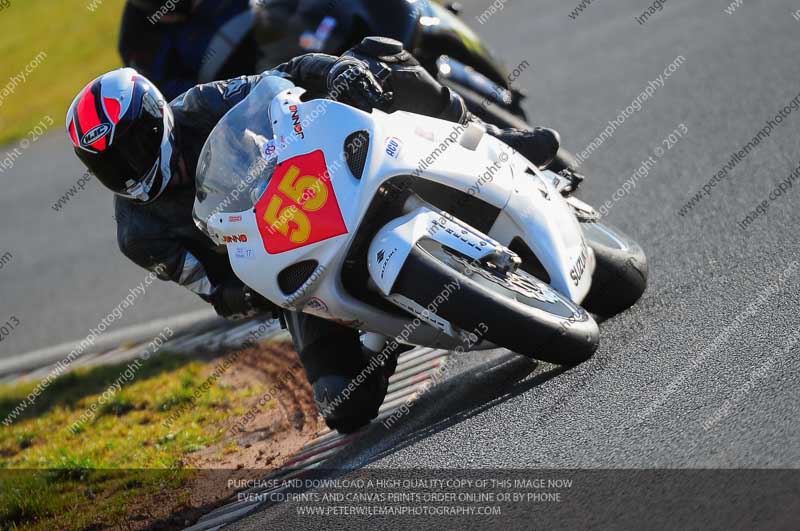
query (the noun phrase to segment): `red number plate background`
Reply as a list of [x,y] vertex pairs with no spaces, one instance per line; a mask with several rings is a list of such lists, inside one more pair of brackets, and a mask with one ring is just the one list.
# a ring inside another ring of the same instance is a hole
[[[278,165],[266,191],[255,207],[259,230],[266,250],[269,254],[278,254],[310,245],[348,232],[328,173],[324,154],[320,149],[313,152],[286,160]],[[321,195],[326,198],[323,203],[318,196]],[[312,182],[314,186],[301,186]]]

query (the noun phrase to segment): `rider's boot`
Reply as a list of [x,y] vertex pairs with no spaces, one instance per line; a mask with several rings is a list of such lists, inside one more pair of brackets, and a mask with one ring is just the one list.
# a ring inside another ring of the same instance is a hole
[[562,180],[562,185],[558,187],[562,195],[567,196],[573,194],[584,180],[585,176],[569,166],[564,168],[557,173]]
[[329,427],[342,433],[351,433],[363,427],[376,417],[387,392],[389,378],[396,364],[396,358],[393,354],[381,356],[362,347],[357,331],[332,322],[305,314],[288,313],[286,320],[313,391],[318,409]]
[[541,169],[551,169],[559,175],[558,181],[554,184],[562,195],[567,196],[575,192],[585,177],[562,160],[557,159],[560,147],[560,136],[558,132],[552,129],[538,127],[532,130],[500,129],[488,124],[487,131],[514,149]]
[[541,169],[546,168],[555,158],[560,147],[560,136],[555,130],[538,127],[532,130],[504,129],[499,131],[495,136],[516,151],[529,160]]

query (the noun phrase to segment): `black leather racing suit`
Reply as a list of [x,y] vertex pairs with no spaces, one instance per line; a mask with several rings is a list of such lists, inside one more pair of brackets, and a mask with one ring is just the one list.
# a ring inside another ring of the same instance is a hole
[[[195,187],[193,179],[173,184],[153,203],[144,205],[119,197],[114,198],[118,227],[118,243],[123,253],[137,264],[152,271],[161,266],[161,278],[181,284],[209,302],[222,314],[244,313],[259,308],[252,299],[244,300],[236,296],[247,290],[233,273],[224,249],[219,249],[195,226],[192,216]],[[390,360],[385,371],[374,371],[347,399],[331,410],[325,404],[335,403],[339,392],[368,365],[370,353],[362,351],[358,331],[306,314],[288,313],[285,318],[325,419],[332,428],[347,432],[361,427],[375,417],[386,392],[388,378],[394,369]],[[262,76],[249,76],[195,86],[170,103],[175,117],[176,150],[182,157],[190,176],[194,176],[201,150],[212,129],[227,111],[245,98]],[[406,110],[463,123],[471,118],[460,98],[438,83],[405,51],[387,55],[374,47],[369,50],[354,49],[349,55],[370,59],[365,53],[381,52],[377,56],[392,72],[381,72],[384,87],[393,91],[395,97],[392,110]],[[352,57],[338,58],[322,54],[308,54],[295,59],[261,75],[281,75],[306,89],[311,97],[324,97],[328,90],[329,74],[354,61]],[[490,127],[488,131],[511,143],[518,139],[502,136],[505,132]],[[262,310],[272,309],[269,304],[263,304]]]

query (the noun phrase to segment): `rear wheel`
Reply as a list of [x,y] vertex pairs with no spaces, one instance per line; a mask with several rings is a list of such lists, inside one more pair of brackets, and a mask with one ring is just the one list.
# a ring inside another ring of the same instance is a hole
[[433,240],[423,240],[416,245],[406,262],[392,291],[408,298],[465,331],[480,331],[481,338],[528,357],[563,365],[573,365],[588,359],[595,351],[599,342],[599,329],[590,315],[584,310],[546,284],[521,270],[510,273],[501,273],[490,264],[472,262],[463,256],[457,255]]
[[582,223],[581,225],[588,244],[594,251],[596,259],[596,267],[590,291],[582,304],[589,311],[603,318],[611,317],[631,307],[642,295],[646,289],[648,277],[648,264],[643,250],[635,241],[616,230],[599,223]]

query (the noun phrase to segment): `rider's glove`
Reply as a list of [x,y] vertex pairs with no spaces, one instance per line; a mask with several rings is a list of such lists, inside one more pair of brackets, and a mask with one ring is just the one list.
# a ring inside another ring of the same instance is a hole
[[229,282],[217,286],[211,296],[211,301],[218,315],[231,320],[235,320],[253,317],[263,314],[274,314],[278,311],[278,307],[248,287],[238,282]]
[[384,109],[389,106],[393,98],[393,94],[384,92],[382,87],[370,70],[367,64],[360,60],[350,57],[343,57],[335,62],[327,74],[327,86],[329,95],[332,99],[345,102],[367,112],[371,111],[373,108]]

